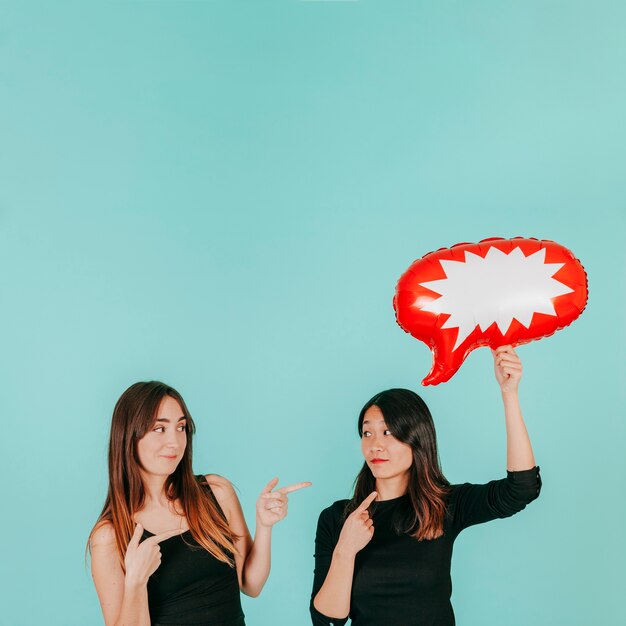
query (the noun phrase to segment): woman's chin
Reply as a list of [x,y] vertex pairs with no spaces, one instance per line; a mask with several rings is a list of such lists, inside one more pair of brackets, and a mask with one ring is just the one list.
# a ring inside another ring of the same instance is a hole
[[371,469],[372,475],[373,475],[375,479],[384,479],[389,477],[390,473],[381,468],[375,467]]

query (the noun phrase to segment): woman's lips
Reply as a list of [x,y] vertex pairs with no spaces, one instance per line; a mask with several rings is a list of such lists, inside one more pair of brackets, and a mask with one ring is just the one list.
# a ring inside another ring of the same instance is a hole
[[386,459],[382,459],[376,458],[371,460],[371,463],[377,464],[387,462],[388,460]]

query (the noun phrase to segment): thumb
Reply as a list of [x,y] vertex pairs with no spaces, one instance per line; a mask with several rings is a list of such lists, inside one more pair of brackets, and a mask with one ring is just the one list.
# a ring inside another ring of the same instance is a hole
[[278,484],[280,478],[276,477],[275,477],[268,483],[262,491],[262,494],[270,493],[274,487]]

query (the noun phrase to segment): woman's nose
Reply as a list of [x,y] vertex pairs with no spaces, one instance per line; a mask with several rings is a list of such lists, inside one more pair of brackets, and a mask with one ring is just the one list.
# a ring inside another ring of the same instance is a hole
[[379,439],[375,436],[373,436],[370,443],[370,446],[372,450],[381,450],[383,446],[382,445]]
[[169,432],[167,435],[166,441],[166,445],[169,447],[176,447],[177,445],[177,440],[176,433],[174,432]]

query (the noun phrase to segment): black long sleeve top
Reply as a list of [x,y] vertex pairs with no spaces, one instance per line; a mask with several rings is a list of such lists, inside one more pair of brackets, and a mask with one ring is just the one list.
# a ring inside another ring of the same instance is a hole
[[[455,620],[451,602],[451,560],[454,541],[462,529],[498,518],[508,517],[520,511],[540,494],[541,483],[539,467],[528,470],[507,473],[507,477],[484,484],[469,484],[452,485],[447,500],[447,511],[443,535],[437,539],[419,541],[408,534],[398,534],[394,529],[393,523],[395,516],[409,505],[408,495],[375,503],[372,514],[375,529],[372,540],[356,555],[353,579],[349,618],[353,626],[454,626]],[[326,578],[344,520],[343,514],[348,500],[336,502],[322,512],[319,518],[315,542],[315,568],[310,610],[314,626],[345,625],[349,617],[337,619],[326,616],[315,609],[312,602]]]

